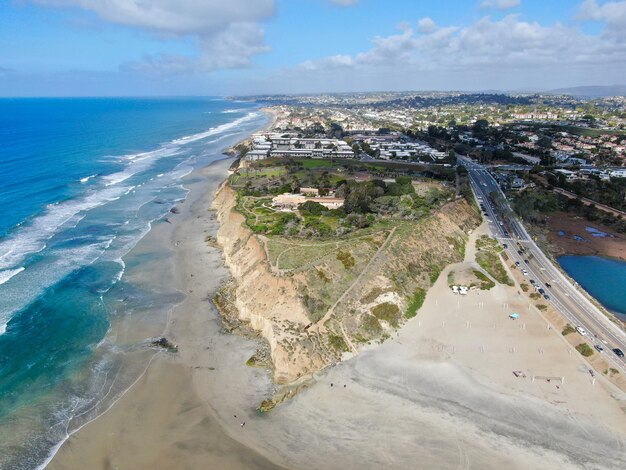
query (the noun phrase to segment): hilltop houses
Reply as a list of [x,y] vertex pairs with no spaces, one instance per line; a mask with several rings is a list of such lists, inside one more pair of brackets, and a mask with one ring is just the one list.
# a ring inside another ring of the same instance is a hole
[[301,158],[354,158],[355,156],[351,146],[344,141],[339,139],[325,138],[300,138],[289,134],[285,134],[267,133],[269,134],[257,134],[252,137],[252,148],[246,155],[245,159],[248,161],[262,160],[266,158],[288,158],[292,157]]

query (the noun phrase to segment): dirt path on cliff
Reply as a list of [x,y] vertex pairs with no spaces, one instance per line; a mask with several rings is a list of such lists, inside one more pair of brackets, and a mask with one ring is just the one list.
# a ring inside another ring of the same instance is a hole
[[[351,291],[361,280],[363,277],[369,270],[371,266],[377,259],[380,253],[385,250],[398,227],[394,227],[389,234],[387,238],[379,248],[360,274],[357,277],[354,282],[350,285],[330,308],[322,318],[322,319],[317,322],[317,326],[323,326],[333,313],[338,304],[345,299],[345,298]],[[345,332],[342,327],[342,332],[345,338]]]

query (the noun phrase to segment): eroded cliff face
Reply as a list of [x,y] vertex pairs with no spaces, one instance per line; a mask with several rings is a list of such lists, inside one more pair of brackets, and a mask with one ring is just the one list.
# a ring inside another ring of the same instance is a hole
[[[307,251],[314,242],[325,248],[319,254],[309,255],[313,260],[292,271],[271,267],[265,241],[254,235],[245,224],[245,218],[236,211],[236,193],[226,184],[220,188],[213,203],[220,225],[217,240],[223,249],[226,263],[233,276],[229,298],[232,315],[263,336],[270,345],[274,381],[278,384],[291,384],[341,360],[345,353],[356,354],[362,345],[383,340],[415,314],[415,304],[447,265],[462,261],[468,233],[479,224],[479,215],[463,199],[447,204],[435,214],[417,222],[398,222],[392,226],[342,240],[321,242],[300,241]],[[291,250],[296,242],[289,239]]]
[[265,252],[259,241],[245,225],[245,218],[234,210],[236,203],[236,193],[226,184],[219,189],[213,204],[220,223],[217,239],[223,249],[226,263],[234,277],[234,305],[241,320],[248,323],[251,328],[259,332],[269,342],[274,373],[274,381],[279,384],[290,383],[305,375],[314,373],[327,365],[329,361],[324,358],[316,335],[308,334],[305,329],[310,322],[305,309],[298,295],[296,282],[292,278],[274,276],[270,271]]

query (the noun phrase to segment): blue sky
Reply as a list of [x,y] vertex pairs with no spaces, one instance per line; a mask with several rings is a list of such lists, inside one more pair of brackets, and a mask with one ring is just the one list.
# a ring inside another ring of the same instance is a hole
[[626,69],[626,0],[227,0],[0,0],[0,96],[146,95],[202,95],[387,90],[537,90],[580,85],[621,83]]

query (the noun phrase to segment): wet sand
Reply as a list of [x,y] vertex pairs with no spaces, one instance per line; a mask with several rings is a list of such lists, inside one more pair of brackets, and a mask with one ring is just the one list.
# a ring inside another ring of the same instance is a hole
[[[231,159],[218,162],[189,176],[186,185],[191,191],[186,201],[179,205],[180,213],[168,216],[171,223],[158,224],[135,248],[134,253],[148,253],[158,250],[174,250],[172,265],[149,266],[131,281],[156,286],[172,281],[187,298],[171,312],[168,325],[152,324],[148,321],[134,322],[129,335],[134,341],[160,335],[165,325],[165,335],[180,347],[179,354],[160,352],[155,355],[146,371],[126,394],[107,412],[72,435],[62,446],[47,469],[103,468],[248,468],[269,469],[278,467],[253,450],[239,443],[230,435],[248,431],[240,426],[244,419],[235,418],[236,406],[227,430],[213,412],[211,404],[221,402],[211,394],[229,395],[229,387],[239,388],[238,393],[251,385],[243,379],[215,382],[214,377],[230,376],[229,369],[234,361],[256,384],[257,396],[264,396],[271,384],[261,371],[245,370],[244,362],[254,352],[255,342],[222,333],[217,313],[208,300],[228,275],[222,264],[221,253],[204,242],[205,238],[217,230],[216,223],[207,209],[218,185],[225,178]],[[203,382],[214,383],[199,395],[196,382],[196,374]],[[244,394],[244,401],[252,404],[257,397]]]
[[[170,224],[161,224],[144,239],[138,249],[174,249],[172,282],[187,298],[171,312],[165,335],[180,346],[179,354],[158,353],[134,387],[105,414],[69,438],[49,465],[51,469],[260,468],[336,469],[357,468],[523,469],[624,468],[626,464],[625,396],[601,379],[592,386],[584,362],[537,313],[528,315],[525,328],[508,320],[501,304],[510,300],[512,309],[526,306],[513,289],[501,287],[465,298],[463,308],[447,286],[447,270],[440,277],[417,316],[393,338],[317,375],[315,385],[262,416],[254,408],[274,390],[267,372],[244,365],[255,349],[255,342],[221,332],[218,316],[208,299],[228,276],[220,251],[206,245],[205,236],[215,234],[218,227],[213,213],[208,211],[214,191],[224,177],[230,161],[222,161],[190,177],[192,192]],[[514,378],[510,371],[520,369],[536,374],[568,376],[564,386]],[[145,273],[145,282],[158,283],[170,277],[154,268]]]

